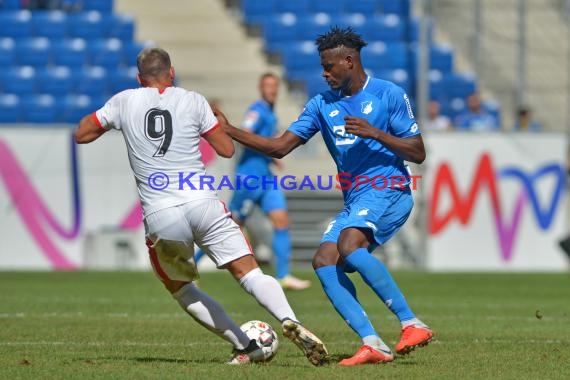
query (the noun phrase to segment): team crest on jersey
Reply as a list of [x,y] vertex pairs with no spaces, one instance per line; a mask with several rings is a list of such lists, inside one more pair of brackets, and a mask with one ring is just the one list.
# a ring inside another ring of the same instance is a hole
[[373,110],[373,105],[372,101],[366,101],[361,103],[361,111],[362,113],[367,115],[371,113]]
[[354,135],[346,132],[345,127],[344,125],[339,125],[337,126],[333,126],[333,133],[335,137],[335,145],[349,145],[354,144],[357,138],[358,137]]
[[256,122],[258,121],[259,117],[259,113],[256,111],[250,111],[246,113],[244,120],[242,124],[242,127],[248,129],[252,129]]

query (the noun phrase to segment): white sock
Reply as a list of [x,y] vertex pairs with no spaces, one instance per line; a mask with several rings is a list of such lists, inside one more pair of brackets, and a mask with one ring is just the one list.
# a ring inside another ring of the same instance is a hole
[[283,290],[276,279],[263,273],[259,267],[250,271],[239,280],[240,285],[250,294],[265,308],[276,318],[281,322],[285,319],[290,319],[294,321],[298,321],[294,313],[287,300]]
[[379,351],[383,351],[383,353],[390,353],[392,352],[390,348],[389,348],[381,338],[375,335],[369,335],[371,336],[364,337],[362,340],[364,345],[367,345]]
[[188,283],[172,295],[183,309],[199,323],[217,335],[231,343],[237,349],[243,349],[249,345],[250,340],[247,336],[224,311],[221,305],[205,293],[199,289],[192,283]]
[[413,325],[420,328],[427,328],[429,327],[420,320],[416,318],[414,318],[409,320],[403,321],[401,323],[402,328],[409,327],[407,326]]

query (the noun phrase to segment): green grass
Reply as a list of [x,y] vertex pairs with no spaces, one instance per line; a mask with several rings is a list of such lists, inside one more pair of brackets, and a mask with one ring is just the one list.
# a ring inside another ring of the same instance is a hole
[[[150,273],[20,273],[2,272],[0,276],[0,379],[247,379],[500,379],[570,379],[570,276],[565,274],[440,274],[397,272],[395,276],[410,303],[420,318],[429,323],[436,333],[436,342],[405,357],[399,357],[391,364],[342,368],[333,364],[323,367],[312,367],[290,342],[282,338],[278,356],[270,364],[233,367],[222,364],[229,358],[231,346],[198,325],[186,315]],[[299,318],[325,341],[334,360],[349,356],[359,347],[359,340],[331,307],[312,272],[299,272],[314,279],[316,285],[307,291],[287,293]],[[203,273],[199,286],[220,302],[238,323],[253,319],[264,319],[278,329],[278,323],[233,281],[227,272]],[[399,324],[368,288],[357,278],[360,299],[385,341],[393,347],[399,337]]]

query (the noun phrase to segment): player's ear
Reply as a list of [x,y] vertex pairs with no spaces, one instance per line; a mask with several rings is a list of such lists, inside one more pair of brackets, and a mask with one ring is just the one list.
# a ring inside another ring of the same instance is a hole
[[169,71],[170,75],[170,80],[173,81],[174,81],[175,76],[175,72],[174,67],[171,66]]
[[143,81],[143,80],[140,75],[140,73],[137,73],[136,78],[138,82],[141,86],[144,86]]
[[354,57],[351,55],[347,55],[345,58],[345,59],[347,66],[348,69],[352,69],[354,66]]

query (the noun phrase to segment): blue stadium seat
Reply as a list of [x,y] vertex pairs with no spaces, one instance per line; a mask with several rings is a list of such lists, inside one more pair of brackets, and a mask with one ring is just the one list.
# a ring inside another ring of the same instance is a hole
[[279,53],[284,45],[290,44],[298,39],[298,35],[297,31],[300,30],[298,23],[298,17],[292,13],[285,13],[268,16],[264,21],[263,26],[263,34],[266,53]]
[[72,92],[74,87],[78,80],[76,72],[65,66],[55,66],[37,70],[37,92],[44,94],[48,94],[59,97],[64,96]]
[[112,37],[111,39],[99,40],[92,42],[89,46],[89,61],[91,65],[104,67],[110,71],[121,65],[123,61],[123,53],[121,40]]
[[333,19],[330,14],[321,12],[314,14],[308,14],[304,16],[300,17],[299,21],[298,30],[298,36],[300,40],[310,40],[314,41],[320,34],[327,32],[330,28]]
[[94,40],[106,37],[110,23],[109,18],[98,11],[93,11],[74,13],[69,14],[69,33],[71,37],[79,38],[83,38],[87,40]]
[[18,11],[4,11],[0,12],[0,37],[11,37],[17,39],[31,37],[31,23],[32,13],[28,10],[20,10]]
[[[342,27],[352,27],[357,33],[362,34],[365,28],[369,18],[364,15],[366,14],[360,13],[345,13],[340,16],[334,20],[335,25]],[[354,3],[359,3],[355,1]]]
[[20,103],[20,99],[17,95],[11,94],[4,94],[0,93],[0,123],[15,123],[21,121],[21,114],[22,108]]
[[409,75],[407,71],[402,69],[397,69],[393,70],[383,70],[376,72],[371,73],[374,77],[392,82],[403,88],[409,96],[413,96],[414,92],[413,86]]
[[361,33],[366,41],[372,41],[377,40],[391,42],[406,41],[406,35],[407,21],[396,15],[391,14],[389,15],[382,15],[371,17],[363,27]]
[[11,93],[20,96],[27,96],[33,94],[36,90],[35,69],[30,66],[14,66],[0,71],[0,87],[3,93]]
[[443,75],[440,71],[436,70],[430,70],[429,75],[429,94],[430,100],[435,100],[441,103],[444,98],[445,90],[444,91]]
[[382,13],[389,14],[396,14],[406,19],[410,17],[410,0],[378,0],[379,6]]
[[444,91],[444,95],[449,99],[460,98],[464,99],[465,98],[477,90],[476,76],[472,73],[452,73],[444,75],[443,79]]
[[150,41],[146,41],[140,42],[133,41],[129,42],[123,42],[123,66],[129,67],[132,66],[136,66],[136,62],[138,54],[145,48],[155,46],[154,42]]
[[310,0],[288,0],[286,1],[276,1],[274,4],[274,12],[280,13],[291,12],[295,14],[300,15],[308,12],[309,8]]
[[373,42],[363,48],[361,52],[362,62],[365,67],[375,71],[393,69],[400,69],[409,70],[409,57],[407,44],[402,42],[385,43],[383,42]]
[[135,24],[133,16],[125,14],[115,14],[109,16],[110,23],[107,35],[105,35],[109,38],[115,38],[119,39],[123,41],[133,41],[134,37]]
[[22,4],[21,0],[0,0],[0,10],[16,10],[21,9],[22,5]]
[[316,71],[320,69],[320,62],[316,46],[313,41],[301,41],[303,42],[298,42],[288,45],[286,50],[283,51],[283,63],[287,71],[291,73],[301,71]]
[[322,12],[330,14],[333,18],[337,17],[345,11],[344,0],[329,0],[325,1],[317,0],[312,0],[310,7],[310,11],[314,13]]
[[241,0],[241,7],[245,24],[253,26],[257,26],[261,25],[264,19],[269,15],[275,12],[274,2],[282,1],[280,0]]
[[16,44],[16,60],[19,65],[28,65],[36,67],[43,67],[49,64],[51,60],[52,52],[50,40],[45,37],[36,37],[27,39],[21,40]]
[[137,67],[120,68],[111,72],[109,77],[111,87],[110,89],[113,94],[120,92],[127,89],[136,88],[140,87],[140,86],[136,78],[138,71]]
[[15,48],[15,43],[14,39],[7,37],[3,37],[5,38],[0,38],[0,67],[12,66],[15,62],[15,55],[16,57]]
[[436,45],[432,45],[430,51],[430,68],[433,69],[438,70],[445,73],[453,71],[454,61],[454,57],[453,46],[446,44],[440,44]]
[[381,9],[377,0],[347,0],[345,4],[345,8],[346,12],[353,13],[361,13],[369,15],[373,15],[381,10]]
[[80,38],[76,38],[74,39],[68,39],[55,41],[53,45],[53,62],[55,65],[68,66],[74,68],[78,68],[84,66],[87,62],[88,57],[87,44],[85,40]]
[[441,104],[441,114],[449,117],[453,120],[457,118],[457,116],[464,112],[467,108],[466,107],[466,103],[464,98],[454,98],[447,101],[443,101]]
[[90,96],[99,96],[110,93],[110,87],[106,69],[99,66],[88,66],[80,70],[78,81],[74,89],[75,92],[79,94],[84,94]]
[[67,36],[67,15],[64,11],[55,10],[53,11],[34,11],[32,14],[31,24],[32,28],[32,35],[38,37],[46,37],[52,39],[61,39]]
[[84,95],[68,95],[63,99],[64,105],[61,122],[76,124],[80,121],[82,117],[97,110],[90,96]]
[[23,108],[22,117],[22,121],[32,123],[47,124],[56,122],[60,111],[58,108],[55,97],[47,94],[35,95],[36,94],[30,96],[22,97],[21,102]]
[[[454,55],[453,46],[446,44],[438,44],[436,45],[431,45],[429,55],[430,69],[437,70],[445,74],[453,72],[454,62]],[[417,69],[417,65],[419,53],[417,44],[411,44],[411,70],[415,72]]]
[[93,10],[98,11],[102,13],[111,13],[113,10],[114,1],[112,0],[82,0],[84,10]]

